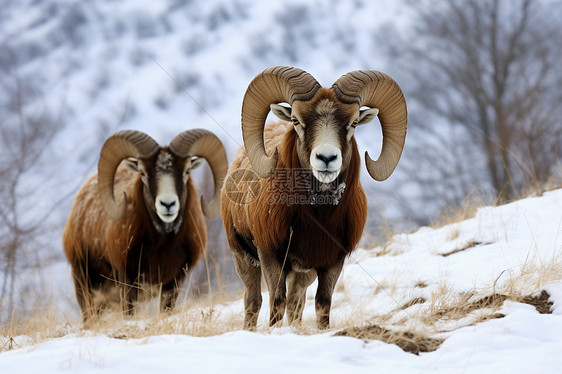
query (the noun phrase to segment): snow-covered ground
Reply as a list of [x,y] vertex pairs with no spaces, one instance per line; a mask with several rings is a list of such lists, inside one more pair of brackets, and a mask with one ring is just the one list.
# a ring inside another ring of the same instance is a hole
[[[60,329],[70,331],[60,337],[34,342],[33,336],[0,337],[0,348],[12,345],[13,349],[0,353],[0,373],[106,372],[116,373],[188,372],[199,373],[230,372],[308,373],[312,372],[417,373],[557,373],[562,364],[562,189],[502,206],[480,208],[474,218],[439,228],[423,228],[414,233],[397,235],[384,247],[355,251],[348,260],[334,294],[331,331],[316,332],[314,317],[314,285],[310,286],[302,328],[267,328],[267,302],[262,308],[257,332],[241,331],[243,309],[242,300],[213,306],[214,324],[235,323],[227,332],[200,337],[183,334],[171,334],[119,339],[114,330],[106,333],[81,330],[76,319]],[[441,341],[431,352],[409,353],[394,344],[375,339],[361,339],[334,335],[353,326],[365,328],[374,325],[396,332],[411,332],[410,337],[423,336]],[[191,308],[170,317],[188,323],[205,325],[209,308]],[[141,325],[143,321],[124,322]]]
[[[204,127],[219,135],[231,156],[241,143],[240,110],[243,94],[250,80],[261,70],[271,65],[293,65],[309,71],[326,86],[348,71],[364,68],[385,70],[402,83],[400,67],[414,62],[394,60],[382,54],[375,37],[392,25],[405,26],[412,22],[403,1],[362,1],[288,0],[281,2],[241,0],[172,1],[164,2],[129,0],[24,0],[6,2],[0,11],[0,63],[11,66],[2,77],[8,82],[32,82],[38,94],[29,105],[63,120],[63,125],[37,166],[24,177],[19,196],[25,196],[24,216],[44,220],[52,229],[39,239],[38,249],[28,249],[34,256],[58,260],[33,273],[19,273],[17,283],[23,284],[28,303],[34,305],[39,299],[54,300],[52,307],[63,324],[43,327],[59,338],[44,339],[37,336],[0,336],[0,373],[105,372],[236,372],[255,368],[270,372],[443,372],[558,372],[561,366],[562,260],[562,190],[497,208],[482,208],[473,219],[436,229],[424,228],[413,234],[398,235],[385,247],[357,251],[349,258],[334,295],[331,331],[317,332],[314,320],[314,286],[310,286],[303,328],[267,328],[267,302],[262,309],[257,333],[241,331],[243,309],[242,300],[205,307],[186,308],[169,319],[178,321],[178,330],[166,335],[141,332],[152,322],[128,321],[104,333],[81,330],[68,267],[62,255],[60,236],[76,189],[94,171],[101,143],[112,132],[125,127],[145,131],[163,144],[185,128]],[[395,344],[333,335],[355,325],[367,330],[374,325],[444,341],[434,352],[408,353]],[[379,204],[383,191],[413,187],[407,183],[399,184],[400,166],[395,177],[381,185],[365,181],[365,188],[376,186],[368,201],[390,218],[398,216],[391,204]],[[357,137],[362,151],[380,149],[380,130],[375,126],[361,129]],[[528,301],[545,290],[550,297],[552,314],[540,314]],[[0,92],[0,100],[10,96],[9,91]],[[26,194],[41,185],[41,193]],[[408,162],[408,145],[401,163]],[[134,337],[124,332],[136,327]]]

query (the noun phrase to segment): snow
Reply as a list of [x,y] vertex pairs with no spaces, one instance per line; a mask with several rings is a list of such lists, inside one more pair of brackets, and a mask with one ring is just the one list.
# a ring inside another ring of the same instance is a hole
[[[561,279],[562,221],[562,189],[497,207],[480,208],[473,218],[436,228],[424,227],[413,233],[396,235],[385,247],[357,250],[348,258],[334,294],[331,321],[333,328],[324,332],[316,330],[314,312],[315,283],[308,290],[302,329],[286,326],[271,328],[267,326],[268,308],[265,301],[260,314],[257,332],[242,331],[243,300],[216,305],[213,309],[217,319],[234,318],[239,326],[228,332],[204,337],[173,334],[124,339],[111,338],[111,333],[96,333],[73,326],[60,337],[36,342],[29,336],[14,337],[16,348],[0,353],[0,372],[35,373],[73,372],[140,373],[162,372],[235,373],[253,370],[276,373],[293,372],[408,373],[412,372],[457,373],[507,372],[512,373],[557,372],[562,364],[562,283]],[[541,314],[531,305],[515,300],[506,300],[496,312],[485,308],[471,312],[460,318],[444,318],[429,324],[425,319],[436,305],[445,308],[455,299],[464,298],[466,303],[494,293],[527,296],[537,296],[544,289],[553,303],[550,314]],[[333,335],[348,326],[365,326],[373,323],[398,331],[422,331],[434,338],[445,340],[434,352],[408,353],[395,345],[376,340],[366,340]],[[402,308],[408,301],[420,297],[428,301]],[[500,313],[504,317],[478,320],[487,313]],[[56,286],[70,293],[71,284]],[[205,313],[208,309],[194,310],[194,315]],[[195,319],[189,323],[205,323]],[[3,345],[9,337],[1,337]]]
[[[37,83],[41,96],[32,106],[39,114],[46,110],[64,119],[64,126],[25,181],[21,195],[41,185],[41,193],[26,199],[27,215],[36,220],[43,217],[52,231],[44,235],[37,257],[59,259],[32,273],[19,274],[18,282],[34,293],[28,302],[50,299],[57,314],[69,316],[63,326],[55,326],[57,338],[42,339],[35,336],[0,336],[0,373],[103,372],[246,372],[249,368],[267,372],[464,373],[499,373],[558,372],[562,362],[562,256],[562,191],[554,191],[499,207],[484,207],[471,219],[437,228],[421,228],[416,233],[395,235],[386,246],[354,251],[347,261],[333,297],[332,329],[322,333],[315,329],[314,297],[316,284],[309,287],[302,330],[289,327],[267,328],[268,307],[266,291],[256,333],[242,331],[243,300],[212,306],[219,324],[236,323],[229,331],[206,337],[177,334],[118,339],[112,334],[82,330],[68,263],[64,259],[60,239],[75,191],[95,170],[100,146],[109,134],[124,127],[144,131],[163,145],[181,131],[197,127],[212,130],[224,142],[230,157],[241,144],[240,109],[246,86],[258,72],[272,65],[293,65],[309,71],[326,87],[347,71],[365,68],[385,70],[401,82],[400,67],[411,61],[393,61],[381,55],[374,37],[388,25],[406,27],[411,19],[402,1],[315,1],[291,0],[280,2],[229,0],[149,2],[133,0],[83,2],[78,0],[14,1],[0,11],[0,45],[14,53],[18,77]],[[445,341],[436,351],[415,355],[383,341],[333,336],[346,327],[376,324],[397,331],[418,331]],[[428,323],[428,318],[454,304],[468,304],[493,293],[526,296],[539,294],[544,289],[550,296],[552,314],[539,314],[533,306],[508,299],[498,311],[483,307],[456,318],[442,318]],[[376,186],[377,194],[369,194],[369,203],[386,216],[400,216],[378,191],[411,188],[412,184],[389,182],[378,184],[362,177],[366,189]],[[380,129],[374,126],[357,129],[359,148],[373,154],[380,149]],[[192,325],[202,324],[210,308],[197,306],[182,312]],[[74,25],[64,21],[74,11],[81,12],[86,21]],[[138,29],[139,23],[147,21],[152,27]],[[506,317],[484,319],[496,312]],[[427,300],[403,308],[414,299]],[[415,137],[407,138],[406,154]]]

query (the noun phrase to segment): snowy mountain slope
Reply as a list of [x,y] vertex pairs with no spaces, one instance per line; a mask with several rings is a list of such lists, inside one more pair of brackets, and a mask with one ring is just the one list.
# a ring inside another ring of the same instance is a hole
[[[122,321],[105,332],[84,332],[77,321],[58,327],[60,338],[33,343],[33,337],[0,337],[0,348],[11,344],[15,349],[0,353],[0,371],[5,372],[57,372],[64,369],[79,372],[152,372],[158,370],[205,372],[245,372],[250,369],[272,372],[308,372],[313,371],[370,373],[374,371],[392,373],[418,372],[459,373],[506,372],[514,373],[557,372],[562,362],[559,354],[562,343],[562,189],[502,206],[480,208],[474,218],[437,228],[423,228],[414,233],[397,235],[384,247],[355,251],[348,260],[334,294],[331,331],[319,332],[315,329],[314,300],[315,284],[309,288],[302,328],[267,328],[268,303],[262,307],[257,333],[242,332],[243,300],[202,308],[187,308],[167,319],[172,328],[165,334],[152,335],[150,331],[159,320]],[[403,350],[404,346],[390,335],[369,334],[375,326],[402,335],[422,348],[418,356]],[[426,352],[420,338],[432,339],[437,343]],[[336,332],[344,332],[361,338],[334,336]],[[352,326],[359,327],[360,334],[352,332]]]

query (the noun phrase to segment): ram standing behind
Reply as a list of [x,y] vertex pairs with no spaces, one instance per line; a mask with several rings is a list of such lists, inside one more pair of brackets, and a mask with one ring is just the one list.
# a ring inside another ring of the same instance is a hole
[[[77,300],[86,324],[108,307],[118,302],[129,313],[133,312],[141,288],[159,286],[161,296],[160,305],[162,310],[168,310],[173,307],[186,274],[197,263],[204,251],[207,237],[203,213],[208,217],[217,216],[219,209],[219,195],[228,164],[224,148],[219,139],[209,131],[198,129],[183,132],[176,136],[168,146],[160,146],[149,136],[141,132],[130,130],[119,131],[108,138],[101,151],[97,175],[92,176],[78,192],[63,234],[63,243],[66,256],[71,265]],[[190,176],[191,171],[202,163],[203,158],[208,161],[213,173],[215,192],[209,203],[200,198]]]

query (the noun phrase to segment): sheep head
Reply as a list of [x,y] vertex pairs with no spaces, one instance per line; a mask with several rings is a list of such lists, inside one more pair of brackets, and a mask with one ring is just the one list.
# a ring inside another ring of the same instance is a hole
[[190,172],[201,164],[203,159],[207,160],[213,172],[215,189],[213,198],[208,202],[201,198],[201,206],[204,214],[210,218],[218,214],[220,189],[226,173],[227,163],[225,151],[219,139],[209,131],[197,129],[183,132],[176,136],[168,146],[160,146],[150,137],[142,132],[131,130],[120,131],[110,136],[103,145],[98,166],[98,188],[104,208],[110,219],[119,220],[126,214],[127,200],[124,192],[122,199],[116,202],[113,189],[115,173],[122,160],[129,159],[130,163],[138,172],[143,188],[144,201],[154,226],[161,233],[177,232],[181,223],[187,195],[187,184],[190,177]]
[[[357,126],[367,123],[378,115],[381,123],[383,135],[383,146],[379,158],[374,162],[366,152],[365,158],[367,169],[372,178],[379,181],[387,179],[393,172],[399,160],[404,145],[407,123],[407,113],[405,100],[398,84],[386,74],[370,70],[363,70],[351,72],[339,78],[330,89],[324,88],[309,74],[301,69],[288,67],[273,67],[265,70],[256,76],[247,89],[242,108],[242,128],[245,147],[252,167],[259,176],[264,178],[272,175],[277,163],[277,149],[271,157],[265,153],[263,131],[267,114],[271,108],[275,115],[284,120],[291,121],[298,136],[297,150],[301,167],[311,169],[314,176],[320,183],[331,183],[349,165],[351,154],[350,145]],[[282,102],[290,106],[278,105]]]

